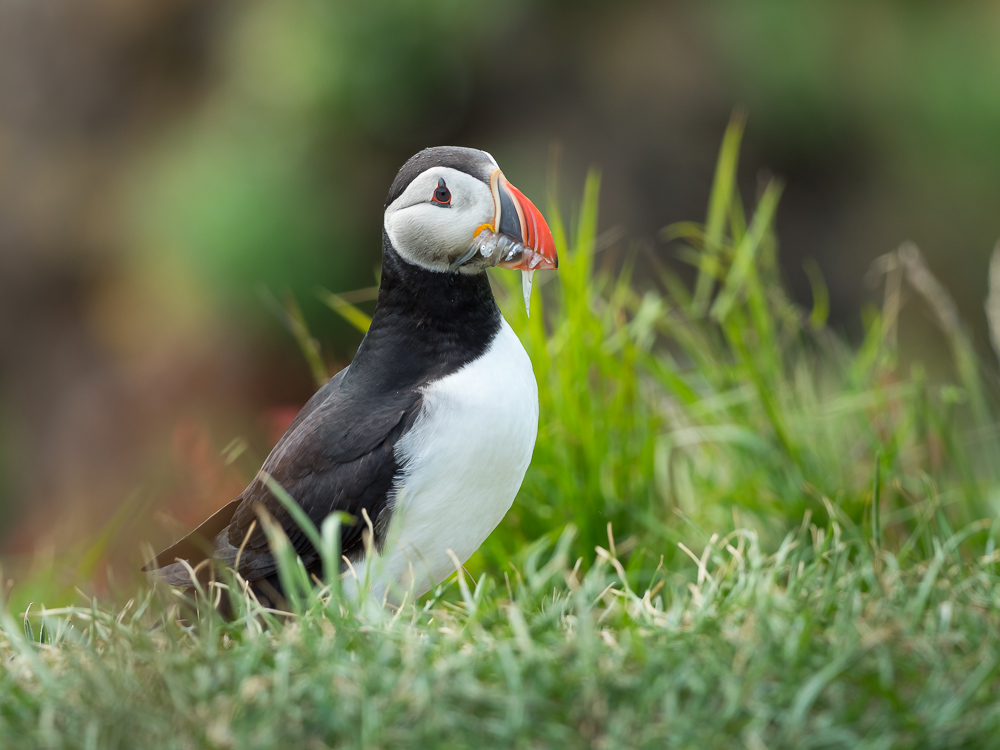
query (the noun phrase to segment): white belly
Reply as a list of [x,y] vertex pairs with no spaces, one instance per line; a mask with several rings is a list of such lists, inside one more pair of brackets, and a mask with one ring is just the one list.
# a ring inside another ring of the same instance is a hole
[[486,354],[462,369],[423,388],[423,408],[412,429],[396,445],[396,458],[405,469],[395,491],[393,519],[382,555],[369,568],[374,596],[399,600],[403,591],[412,590],[412,596],[418,596],[456,571],[449,550],[463,563],[475,552],[510,508],[529,464],[537,432],[538,408],[537,388],[529,357],[505,320]]

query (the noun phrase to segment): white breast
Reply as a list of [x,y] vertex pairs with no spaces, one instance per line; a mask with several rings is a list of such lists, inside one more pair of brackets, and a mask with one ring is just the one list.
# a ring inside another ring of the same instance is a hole
[[510,508],[529,464],[537,432],[538,408],[537,388],[529,357],[505,320],[485,355],[452,374],[424,387],[422,411],[411,430],[396,445],[396,458],[404,470],[395,490],[393,520],[381,558],[373,561],[369,569],[375,596],[396,599],[412,586],[413,597],[421,594],[456,570],[449,549],[463,563],[475,552]]

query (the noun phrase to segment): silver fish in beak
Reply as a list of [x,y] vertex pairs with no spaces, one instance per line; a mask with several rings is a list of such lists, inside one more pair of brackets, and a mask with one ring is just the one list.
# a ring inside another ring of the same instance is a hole
[[558,266],[558,260],[551,232],[541,213],[528,198],[509,182],[498,168],[492,173],[490,183],[496,209],[493,223],[479,226],[468,251],[457,259],[452,267],[456,268],[476,258],[488,266],[522,270],[522,290],[526,311],[529,315],[530,295],[533,273],[537,270],[555,270]]

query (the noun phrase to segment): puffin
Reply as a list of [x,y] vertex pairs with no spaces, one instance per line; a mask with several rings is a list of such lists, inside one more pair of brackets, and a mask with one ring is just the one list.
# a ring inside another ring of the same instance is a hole
[[279,525],[309,574],[322,578],[321,555],[271,488],[277,483],[318,529],[331,513],[344,512],[352,521],[341,524],[342,590],[350,597],[372,596],[386,604],[413,600],[445,580],[478,549],[511,507],[532,457],[539,415],[537,387],[529,357],[497,306],[486,270],[493,267],[521,270],[526,309],[534,270],[556,270],[558,259],[551,231],[537,207],[507,180],[494,158],[483,150],[449,146],[424,149],[406,161],[393,180],[384,209],[381,274],[375,313],[354,358],[307,401],[243,492],[178,542],[158,554],[142,570],[170,585],[188,589],[216,578],[222,566],[236,571],[260,602],[287,610],[276,561],[260,518],[267,516]]

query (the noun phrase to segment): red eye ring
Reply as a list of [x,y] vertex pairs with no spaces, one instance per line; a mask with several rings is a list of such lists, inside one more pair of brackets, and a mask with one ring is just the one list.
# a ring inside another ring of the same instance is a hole
[[449,208],[452,196],[443,179],[439,178],[438,185],[433,192],[431,202],[436,205]]

